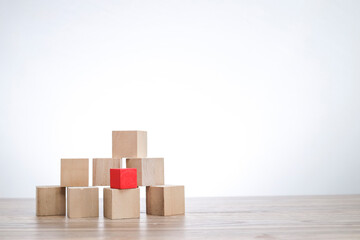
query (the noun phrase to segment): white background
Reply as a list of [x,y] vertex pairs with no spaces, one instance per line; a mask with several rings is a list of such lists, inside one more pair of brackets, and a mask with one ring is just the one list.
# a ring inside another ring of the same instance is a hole
[[165,179],[167,184],[185,184],[187,197],[214,196],[325,194],[360,194],[360,1],[251,1],[12,1],[0,0],[0,197],[35,197],[35,185],[60,184],[60,158],[73,157],[111,157],[111,130],[148,130],[148,152],[150,157],[165,157]]

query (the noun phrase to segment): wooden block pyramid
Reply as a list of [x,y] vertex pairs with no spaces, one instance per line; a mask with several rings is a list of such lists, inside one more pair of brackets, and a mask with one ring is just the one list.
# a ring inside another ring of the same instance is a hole
[[[185,214],[185,203],[184,186],[165,185],[164,176],[164,158],[151,158],[147,157],[147,131],[112,131],[112,158],[93,158],[92,187],[89,186],[89,158],[65,158],[61,159],[60,185],[56,186],[36,186],[36,216],[47,216],[66,215],[70,218],[99,217],[99,190],[97,186],[111,186],[103,189],[103,197],[104,217],[111,219],[136,218],[140,218],[140,186],[146,187],[146,213],[149,215],[156,215],[167,216]],[[122,159],[126,158],[126,168],[122,168]]]

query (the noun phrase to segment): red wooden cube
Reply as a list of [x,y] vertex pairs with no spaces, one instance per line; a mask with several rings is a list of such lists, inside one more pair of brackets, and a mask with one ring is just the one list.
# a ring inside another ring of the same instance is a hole
[[137,169],[135,168],[112,168],[114,169],[110,169],[110,187],[113,188],[118,189],[122,189],[137,188]]

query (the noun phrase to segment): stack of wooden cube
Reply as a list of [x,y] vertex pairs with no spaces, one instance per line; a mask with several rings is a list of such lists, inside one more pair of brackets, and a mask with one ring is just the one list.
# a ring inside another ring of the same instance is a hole
[[[185,209],[184,186],[168,185],[164,185],[164,158],[147,158],[147,132],[143,131],[112,131],[112,158],[93,158],[92,188],[89,185],[89,159],[85,158],[81,159],[61,159],[61,171],[60,186],[36,186],[36,216],[49,216],[66,215],[70,218],[99,217],[99,190],[98,186],[111,186],[104,188],[103,195],[104,217],[111,219],[134,218],[140,218],[140,186],[146,187],[146,213],[149,215],[160,215],[164,216],[184,214]],[[122,159],[126,158],[126,168],[122,168]],[[131,184],[120,184],[120,181],[127,182],[131,181]],[[67,197],[65,193],[67,187]]]

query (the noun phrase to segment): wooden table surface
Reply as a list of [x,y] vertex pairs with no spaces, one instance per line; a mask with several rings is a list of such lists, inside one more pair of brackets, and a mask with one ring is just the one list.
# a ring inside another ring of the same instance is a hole
[[35,217],[35,199],[0,199],[0,239],[128,239],[259,239],[355,239],[360,240],[360,195],[347,195],[345,196],[303,196],[281,197],[243,197],[221,198],[202,198],[186,199],[186,214],[182,216],[161,217],[153,216],[148,216],[144,213],[145,207],[142,200],[142,211],[140,219],[115,220],[103,219],[101,209],[99,218],[77,219],[69,219],[65,217]]

